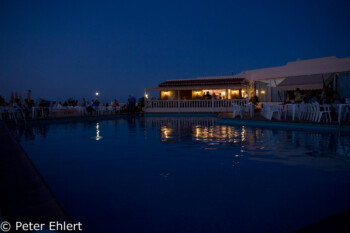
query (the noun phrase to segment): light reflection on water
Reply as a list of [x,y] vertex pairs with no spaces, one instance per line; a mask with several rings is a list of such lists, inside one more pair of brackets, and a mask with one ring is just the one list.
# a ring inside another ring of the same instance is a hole
[[[277,157],[296,161],[300,158],[316,158],[341,159],[345,162],[349,162],[350,152],[350,136],[335,133],[311,131],[301,131],[285,130],[266,128],[259,128],[243,126],[218,125],[215,118],[145,118],[140,120],[128,119],[128,134],[134,134],[138,130],[142,131],[146,140],[149,131],[158,131],[160,135],[160,142],[173,144],[176,143],[184,145],[187,147],[199,147],[206,150],[226,150],[239,149],[239,156],[247,156],[251,159],[262,161],[267,158],[271,160],[271,156],[277,156]],[[50,130],[50,125],[44,124],[43,125],[27,126],[23,128],[12,129],[19,141],[24,140],[34,140],[37,136],[45,138]],[[62,128],[72,131],[79,128],[79,125],[83,125],[83,130],[90,131],[91,127],[95,128],[94,134],[91,138],[97,141],[107,137],[113,137],[109,133],[102,138],[103,131],[99,122],[86,122],[88,123],[74,124],[62,124]],[[117,130],[119,120],[112,121],[114,126]]]
[[264,128],[260,128],[241,126],[218,125],[214,119],[180,118],[157,118],[155,119],[146,119],[146,124],[156,129],[160,129],[161,139],[164,143],[179,143],[194,147],[198,144],[202,144],[202,149],[207,150],[229,150],[233,148],[239,148],[240,153],[235,155],[236,157],[247,156],[252,160],[270,162],[279,162],[291,165],[305,165],[327,169],[350,169],[350,136],[342,136],[336,133],[322,132],[313,131],[313,132]]
[[96,123],[96,135],[97,136],[93,137],[96,141],[102,140],[101,139],[104,137],[100,136],[100,132],[99,123]]

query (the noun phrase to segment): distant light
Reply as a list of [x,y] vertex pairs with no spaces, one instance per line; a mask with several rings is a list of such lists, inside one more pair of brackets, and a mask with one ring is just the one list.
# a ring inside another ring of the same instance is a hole
[[95,95],[98,96],[99,96],[99,92],[96,92]]
[[262,89],[261,94],[265,94],[265,90],[263,90]]
[[245,93],[244,95],[245,91],[243,88],[241,91],[242,97],[245,97],[246,95]]
[[148,94],[145,94],[145,98],[148,99]]

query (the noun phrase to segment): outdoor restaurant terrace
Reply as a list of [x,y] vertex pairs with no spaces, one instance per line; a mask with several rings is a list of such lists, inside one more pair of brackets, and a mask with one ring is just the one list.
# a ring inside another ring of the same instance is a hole
[[[240,104],[240,105],[248,103],[249,91],[249,83],[243,78],[233,78],[229,76],[217,78],[203,78],[189,79],[171,80],[160,83],[157,88],[146,88],[145,101],[146,99],[145,110],[146,113],[170,112],[175,113],[201,112],[214,113],[231,111],[232,107],[232,104]],[[152,91],[156,91],[160,93],[158,98],[149,98],[149,93]]]
[[[270,120],[276,117],[280,119],[284,118],[288,115],[293,119],[330,122],[335,121],[341,122],[344,114],[349,113],[350,81],[350,58],[325,57],[313,59],[292,61],[283,66],[244,71],[234,76],[201,77],[193,79],[186,79],[170,80],[160,83],[157,88],[145,88],[145,113],[230,113],[234,115],[243,115],[243,111],[248,112],[251,117],[256,110]],[[151,92],[158,92],[160,96],[150,97]]]

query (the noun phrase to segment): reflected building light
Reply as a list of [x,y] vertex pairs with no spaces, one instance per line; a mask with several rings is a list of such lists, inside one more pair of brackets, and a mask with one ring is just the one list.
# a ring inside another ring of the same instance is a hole
[[171,132],[172,131],[165,126],[164,125],[161,129],[161,136],[162,140],[165,140],[169,138],[169,136],[168,136]]
[[198,126],[196,129],[196,137],[198,138],[200,135],[200,128]]
[[96,135],[95,140],[97,141],[103,138],[102,137],[101,135],[100,137],[99,123],[97,123],[96,126]]
[[244,126],[242,126],[241,136],[241,140],[243,143],[246,139],[246,131]]

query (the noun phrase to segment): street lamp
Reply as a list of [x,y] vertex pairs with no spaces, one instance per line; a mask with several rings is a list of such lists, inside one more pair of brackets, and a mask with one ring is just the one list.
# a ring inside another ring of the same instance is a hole
[[99,92],[97,92],[95,94],[97,98],[99,96]]

